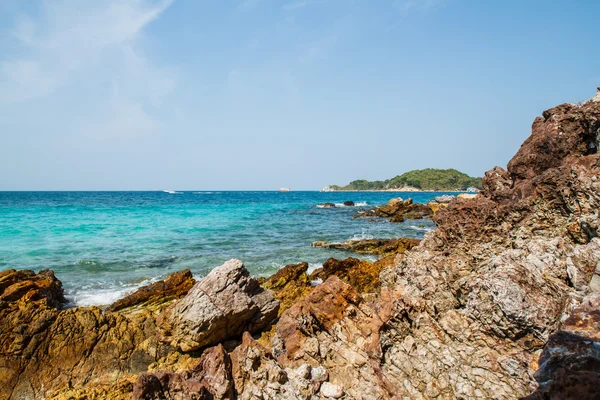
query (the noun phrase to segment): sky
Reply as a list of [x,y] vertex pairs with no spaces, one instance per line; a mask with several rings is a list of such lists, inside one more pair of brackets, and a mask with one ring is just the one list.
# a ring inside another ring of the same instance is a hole
[[0,0],[0,190],[275,190],[283,186],[296,190],[317,190],[329,184],[345,184],[355,179],[385,179],[418,168],[455,168],[477,177],[497,165],[504,167],[530,133],[532,120],[546,109],[565,102],[577,102],[593,97],[600,82],[600,44],[597,31],[600,2],[593,0],[540,1],[413,0]]

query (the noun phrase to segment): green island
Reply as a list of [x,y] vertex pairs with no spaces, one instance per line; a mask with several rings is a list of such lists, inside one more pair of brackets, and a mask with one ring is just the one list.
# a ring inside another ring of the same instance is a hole
[[461,191],[470,188],[482,189],[482,178],[472,177],[455,169],[440,169],[426,168],[428,169],[413,170],[384,181],[355,180],[345,186],[331,185],[324,189],[324,191]]

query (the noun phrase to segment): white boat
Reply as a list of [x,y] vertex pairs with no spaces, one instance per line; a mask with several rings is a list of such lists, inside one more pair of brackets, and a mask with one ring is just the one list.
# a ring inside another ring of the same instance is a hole
[[176,194],[177,192],[173,190],[167,189],[165,190],[163,190],[163,192],[171,194]]
[[289,192],[292,191],[288,188],[281,188],[280,187],[279,192]]

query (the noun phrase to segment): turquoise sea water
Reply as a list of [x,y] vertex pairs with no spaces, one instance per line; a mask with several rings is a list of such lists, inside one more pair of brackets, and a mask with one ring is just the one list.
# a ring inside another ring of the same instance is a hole
[[[204,276],[213,268],[232,258],[240,258],[255,276],[268,276],[285,264],[307,261],[314,269],[330,257],[346,257],[352,254],[342,251],[310,247],[316,240],[335,241],[368,237],[421,237],[434,226],[431,220],[410,220],[396,225],[383,220],[351,219],[360,210],[385,203],[392,197],[413,198],[415,202],[425,203],[440,193],[396,193],[348,192],[344,193],[300,192],[180,192],[173,194],[157,192],[0,192],[0,270],[12,268],[38,270],[51,268],[63,283],[68,298],[77,305],[107,304],[140,286],[159,279],[176,270],[190,268],[195,276]],[[363,206],[354,207],[318,208],[317,204],[326,202],[341,203],[349,199]]]

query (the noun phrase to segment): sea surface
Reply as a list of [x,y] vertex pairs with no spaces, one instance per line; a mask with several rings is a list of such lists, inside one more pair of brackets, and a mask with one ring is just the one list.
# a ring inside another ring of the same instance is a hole
[[[108,304],[141,286],[163,278],[171,272],[188,268],[198,277],[204,276],[213,268],[232,258],[240,258],[253,275],[270,276],[285,264],[307,261],[314,270],[330,257],[343,258],[357,255],[343,251],[310,247],[313,241],[342,241],[355,238],[421,237],[435,226],[431,220],[408,220],[397,225],[383,220],[351,219],[359,211],[385,203],[393,197],[412,198],[415,202],[426,203],[439,193],[331,192],[281,192],[191,191],[170,193],[156,191],[152,192],[0,192],[0,269],[52,269],[63,283],[67,298],[75,305],[101,305]],[[316,205],[327,202],[337,203],[337,208],[320,208]],[[344,208],[342,202],[352,200],[359,206]]]

